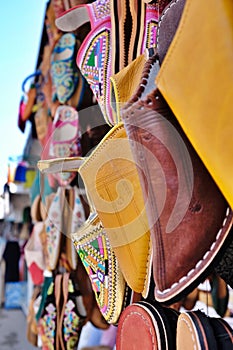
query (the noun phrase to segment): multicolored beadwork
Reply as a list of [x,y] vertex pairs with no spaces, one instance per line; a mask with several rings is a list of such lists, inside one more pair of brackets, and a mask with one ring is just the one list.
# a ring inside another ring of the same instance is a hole
[[114,324],[118,321],[124,302],[126,286],[125,282],[114,253],[111,247],[107,236],[100,221],[96,215],[95,217],[85,223],[85,227],[72,235],[73,242],[83,264],[89,276],[96,299],[98,305],[102,314],[108,323]]
[[110,35],[110,17],[103,21],[94,29],[95,35],[91,31],[85,39],[78,52],[76,60],[78,66],[82,74],[88,82],[98,102],[104,117],[107,122],[111,125],[113,124],[112,113],[109,101],[110,91],[110,87],[109,78],[111,75],[111,52],[110,48],[111,44]]
[[143,43],[141,50],[141,54],[142,53],[147,49],[154,47],[156,47],[157,25],[158,27],[159,13],[158,7],[156,4],[152,5],[147,4],[149,5],[146,6],[145,26],[143,38],[144,38]]
[[95,21],[96,22],[100,20],[101,21],[110,15],[110,4],[109,0],[98,0],[94,2],[93,2],[91,7],[90,8],[91,13],[92,11],[93,18]]

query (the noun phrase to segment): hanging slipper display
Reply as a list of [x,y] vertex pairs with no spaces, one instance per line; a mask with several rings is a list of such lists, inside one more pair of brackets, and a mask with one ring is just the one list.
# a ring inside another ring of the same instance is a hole
[[[232,233],[230,229],[232,225],[232,212],[226,200],[195,151],[156,85],[155,81],[163,61],[156,53],[145,65],[141,81],[136,92],[121,111],[123,120],[138,169],[145,202],[148,200],[150,204],[146,208],[153,245],[153,271],[155,283],[155,297],[158,301],[170,303],[179,299],[193,289],[209,272],[218,261],[232,238]],[[165,22],[163,29],[166,30],[166,24],[175,24],[175,28],[169,26],[170,39],[166,41],[168,46],[177,27],[177,20],[172,21],[172,12],[175,17],[181,13],[184,7],[184,2],[172,1],[164,11],[165,17],[170,10],[169,20]],[[158,47],[160,47],[160,38],[161,32],[158,32]],[[173,10],[178,6],[178,12]]]
[[159,15],[163,9],[157,4],[145,4],[140,1],[133,0],[127,1],[119,1],[107,0],[103,1],[97,0],[90,4],[77,6],[60,15],[56,20],[56,24],[59,29],[66,32],[77,30],[85,23],[90,23],[91,30],[82,43],[78,51],[76,61],[81,72],[88,82],[99,104],[106,122],[111,125],[115,125],[119,121],[119,117],[114,110],[115,106],[111,105],[110,77],[128,64],[139,55],[144,52],[145,48],[152,47],[156,45],[156,32]]

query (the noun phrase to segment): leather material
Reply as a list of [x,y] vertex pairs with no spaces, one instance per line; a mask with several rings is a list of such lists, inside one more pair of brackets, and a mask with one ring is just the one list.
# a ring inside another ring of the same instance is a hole
[[160,63],[162,63],[166,55],[168,49],[172,41],[178,27],[183,10],[185,3],[186,0],[172,0],[164,10],[161,15],[158,23],[157,36],[157,47]]
[[214,350],[216,349],[227,350],[233,349],[233,331],[229,324],[225,320],[221,318],[209,317],[200,311],[190,311],[192,312],[181,313],[178,319],[177,328],[177,350],[196,349],[207,350],[211,349]]
[[151,270],[151,250],[150,235],[143,197],[136,167],[133,160],[129,144],[123,124],[122,123],[111,129],[91,155],[80,168],[79,172],[84,182],[86,188],[93,202],[100,219],[105,229],[111,245],[116,255],[121,269],[127,283],[133,291],[147,295],[149,285]]
[[219,349],[215,337],[214,331],[211,325],[207,316],[198,310],[193,312],[181,313],[178,319],[177,328],[177,339],[176,343],[177,347],[177,350],[188,350],[186,349],[193,350],[197,349],[200,350],[215,350]]
[[152,304],[147,302],[137,302],[139,303],[134,303],[126,308],[121,315],[119,322],[116,343],[117,350],[149,349],[160,349],[162,350],[175,349],[176,337],[176,327],[179,313],[174,310],[167,308],[155,303]]
[[119,121],[121,119],[120,114],[120,110],[125,103],[131,98],[140,82],[140,80],[144,66],[146,62],[146,57],[144,53],[134,60],[128,65],[116,74],[110,77],[111,91],[111,99],[110,97],[112,107],[115,111],[118,116]]
[[145,205],[136,166],[135,166],[129,144],[123,124],[121,123],[109,131],[89,157],[85,159],[81,157],[53,159],[38,162],[38,167],[42,172],[47,173],[66,171],[78,171],[80,174],[87,190],[91,201],[94,205],[93,211],[97,212],[109,239],[112,248],[117,258],[121,270],[128,285],[134,292],[141,293],[145,298],[148,294],[151,274],[151,241]]
[[193,288],[208,269],[229,236],[228,233],[232,224],[232,214],[228,204],[185,135],[172,112],[159,92],[155,87],[149,93],[147,87],[150,83],[150,76],[153,72],[153,67],[157,64],[151,58],[145,66],[144,75],[149,78],[143,78],[146,94],[143,94],[141,86],[126,107],[122,111],[122,116],[136,164],[137,164],[145,202],[150,229],[153,247],[153,270],[155,285],[155,298],[162,302],[171,302],[177,300]]
[[157,86],[170,106],[192,144],[231,206],[233,206],[233,184],[232,180],[233,170],[232,156],[233,152],[232,133],[232,118],[228,118],[232,113],[233,87],[232,81],[233,73],[233,2],[229,0],[220,1],[216,0],[198,1],[186,0],[183,14],[174,38],[168,50],[160,71],[156,79]]

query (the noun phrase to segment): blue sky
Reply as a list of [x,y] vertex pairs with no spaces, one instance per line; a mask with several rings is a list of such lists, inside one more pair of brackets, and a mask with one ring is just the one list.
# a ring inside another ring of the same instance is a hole
[[8,158],[22,155],[24,147],[30,127],[30,123],[28,123],[24,134],[20,131],[17,125],[19,103],[22,95],[21,85],[26,76],[34,72],[38,55],[43,23],[47,0],[15,0],[11,1],[3,1],[1,5],[0,38],[0,132],[0,186],[6,182]]

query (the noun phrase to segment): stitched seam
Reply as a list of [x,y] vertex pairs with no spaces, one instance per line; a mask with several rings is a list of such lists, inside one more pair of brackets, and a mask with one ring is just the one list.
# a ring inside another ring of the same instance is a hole
[[225,219],[224,219],[222,227],[218,232],[216,236],[216,239],[212,244],[209,250],[204,255],[202,260],[198,261],[198,262],[192,270],[191,270],[177,282],[175,283],[169,288],[163,291],[157,290],[157,293],[162,295],[169,292],[170,291],[178,286],[180,282],[181,283],[184,282],[187,278],[193,275],[194,275],[196,269],[198,269],[201,264],[206,260],[208,259],[209,254],[213,251],[218,240],[224,228],[228,217],[230,216],[231,212],[229,208],[227,208]]
[[[177,42],[179,42],[179,39],[182,33],[183,27],[185,26],[187,18],[189,14],[189,10],[191,6],[191,0],[190,3],[186,4],[188,3],[186,2],[181,18],[179,25],[180,25],[179,31],[178,29],[175,34],[175,38],[176,40],[173,39],[173,40],[166,55],[166,57],[162,64],[159,72],[157,77],[157,81],[158,81],[163,72],[163,71],[169,62],[172,55],[177,45]],[[177,0],[176,2],[179,1],[181,0]]]
[[188,328],[191,334],[191,338],[193,342],[194,347],[193,350],[197,350],[197,347],[195,342],[195,338],[194,334],[193,329],[190,324],[185,318],[181,316],[178,321],[179,323],[183,321],[184,321],[184,322]]
[[[150,316],[155,330],[158,335],[158,340],[157,338],[158,344],[158,349],[156,347],[156,350],[161,350],[159,349],[163,350],[164,346],[167,350],[168,349],[168,345],[167,332],[165,324],[164,315],[166,314],[163,314],[162,310],[159,311],[155,306],[147,302],[143,301],[142,301],[137,304],[144,309]],[[161,322],[161,325],[159,325],[159,322]]]
[[[91,256],[98,261],[99,257],[94,253],[95,249],[91,246],[92,241],[98,240],[99,236],[101,239],[104,235],[106,247],[108,257],[109,269],[114,277],[113,279],[111,276],[111,274],[109,274],[108,278],[110,297],[108,300],[106,310],[103,310],[103,306],[99,303],[100,311],[105,317],[109,323],[115,323],[118,318],[119,311],[117,307],[115,301],[120,297],[116,295],[119,291],[119,287],[123,276],[119,268],[119,266],[114,253],[109,242],[108,238],[103,229],[101,222],[98,222],[95,226],[91,227],[89,231],[85,233],[80,237],[76,237],[76,233],[72,235],[72,240],[75,246],[76,250],[82,249],[83,250],[88,250]],[[122,308],[125,303],[125,299],[122,302]],[[126,295],[127,287],[125,287],[125,293]],[[123,299],[127,298],[124,295]],[[93,266],[90,263],[89,266]],[[93,283],[92,279],[90,283]]]
[[146,269],[146,275],[144,279],[144,283],[143,288],[142,295],[145,299],[148,295],[150,282],[152,270],[151,268],[152,266],[153,248],[151,238],[149,240],[149,246],[147,258]]
[[158,42],[159,44],[159,39],[160,27],[164,17],[165,17],[167,13],[172,7],[173,6],[181,0],[177,0],[171,3],[170,4],[166,9],[160,19],[158,23],[157,35],[156,46],[159,48]]
[[[151,326],[149,324],[148,320],[143,315],[138,312],[134,311],[131,312],[126,316],[124,320],[123,319],[121,334],[124,331],[125,323],[129,317],[133,316],[131,315],[136,315],[140,317],[142,320],[148,327],[151,337],[152,344],[153,346],[157,345],[155,341],[155,337],[153,335],[153,330]],[[122,335],[121,338],[122,340]]]

